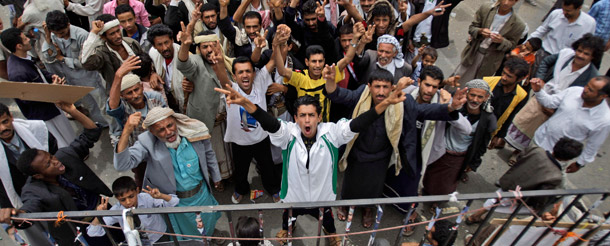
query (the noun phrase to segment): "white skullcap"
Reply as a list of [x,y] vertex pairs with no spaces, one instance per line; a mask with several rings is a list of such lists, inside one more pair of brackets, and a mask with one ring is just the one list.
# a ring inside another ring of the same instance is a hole
[[204,123],[198,120],[189,117],[183,114],[175,113],[171,108],[165,107],[154,107],[148,111],[147,115],[142,124],[143,128],[146,129],[158,122],[167,118],[171,116],[176,119],[176,124],[179,136],[187,138],[191,142],[208,139],[211,137],[209,133],[208,129]]
[[132,74],[128,74],[124,76],[121,81],[121,92],[131,87],[140,83],[141,81],[139,77],[139,76]]
[[120,24],[118,19],[113,19],[115,20],[110,21],[106,23],[105,23],[103,27],[99,33],[100,36],[110,29],[114,27],[119,26],[119,24]]

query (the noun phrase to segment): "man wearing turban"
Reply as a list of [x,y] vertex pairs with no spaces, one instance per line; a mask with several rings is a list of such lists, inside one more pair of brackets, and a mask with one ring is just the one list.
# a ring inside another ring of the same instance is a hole
[[[178,207],[193,206],[208,206],[219,205],[212,193],[212,185],[218,189],[221,179],[216,157],[211,145],[209,131],[205,124],[182,114],[176,113],[170,108],[155,107],[148,111],[147,115],[142,124],[147,131],[139,135],[134,145],[128,148],[128,137],[140,123],[141,113],[137,112],[129,116],[125,125],[114,155],[114,167],[119,171],[125,171],[136,167],[145,160],[147,164],[143,186],[157,188],[164,194],[176,194],[180,200]],[[197,229],[196,214],[192,213],[169,214],[171,223],[176,233],[190,235],[202,235]],[[201,216],[208,236],[212,235],[216,222],[221,215],[218,213],[202,213]]]

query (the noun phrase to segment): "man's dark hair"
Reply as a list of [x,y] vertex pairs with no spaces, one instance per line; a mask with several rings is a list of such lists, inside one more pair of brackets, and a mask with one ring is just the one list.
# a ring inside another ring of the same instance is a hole
[[457,237],[457,233],[456,231],[455,233],[453,228],[455,224],[447,220],[438,220],[440,221],[436,221],[434,225],[435,231],[436,232],[432,233],[432,237],[436,242],[437,240],[438,245],[453,245]]
[[[605,84],[598,92],[598,94],[605,95],[609,95],[610,97],[610,77],[602,75],[594,77],[594,79],[603,81]],[[2,115],[1,113],[0,116]]]
[[562,137],[553,147],[553,156],[559,160],[565,161],[570,160],[580,155],[583,149],[583,144],[580,142],[570,138],[566,137]]
[[528,63],[524,60],[520,58],[513,57],[505,61],[504,66],[506,68],[517,77],[517,81],[521,80],[526,76],[528,75],[530,67]]
[[235,65],[239,63],[250,63],[252,69],[254,69],[254,65],[250,58],[245,56],[239,56],[233,60],[232,67],[232,71],[234,75],[236,73],[235,69]]
[[2,103],[0,103],[0,117],[4,116],[6,113],[6,115],[10,115],[10,111],[7,105],[6,105]]
[[[391,18],[393,13],[391,12],[393,11],[388,4],[376,4],[371,10],[371,18],[387,16]],[[390,20],[390,22],[392,21],[394,20]]]
[[353,24],[349,23],[345,24],[343,24],[339,29],[339,35],[343,35],[352,34],[353,32]]
[[120,4],[122,5],[118,5],[115,10],[115,16],[119,17],[117,16],[119,15],[127,12],[131,12],[135,18],[135,12],[132,7],[128,4]]
[[378,69],[373,69],[370,73],[369,78],[367,82],[368,84],[372,84],[373,81],[381,81],[388,82],[392,84],[394,83],[394,76],[388,71],[384,69],[376,68]]
[[422,81],[427,79],[428,78],[434,79],[440,81],[439,86],[440,87],[444,79],[444,75],[441,69],[436,66],[432,65],[434,66],[429,66],[423,67],[420,73],[420,77],[419,77]]
[[315,13],[317,6],[317,1],[315,0],[309,0],[302,5],[302,10],[303,16],[308,15],[315,14],[316,12]]
[[23,38],[22,40],[21,35],[22,31],[20,29],[13,27],[12,27],[3,31],[0,35],[0,41],[1,39],[3,45],[13,54],[16,50],[16,46],[23,43]]
[[28,149],[21,153],[20,157],[17,161],[17,168],[23,173],[28,176],[32,176],[32,175],[36,174],[31,165],[38,153],[38,149],[34,148],[30,149]]
[[593,60],[591,61],[595,61],[600,60],[604,52],[605,44],[604,40],[598,37],[594,36],[590,33],[587,33],[577,40],[572,44],[572,49],[575,51],[580,47],[584,49],[590,49],[592,52]]
[[173,32],[170,27],[164,24],[156,24],[152,26],[147,30],[147,38],[150,43],[154,45],[154,39],[157,37],[163,36],[167,35],[171,40],[173,37]]
[[325,55],[325,52],[321,45],[311,45],[309,46],[308,46],[305,53],[306,53],[306,59],[310,59],[312,55],[319,54]]
[[[236,226],[236,234],[238,238],[262,238],[259,221],[256,218],[244,216],[238,218]],[[259,245],[260,241],[250,240],[237,240],[241,246],[255,246]]]
[[538,51],[542,46],[542,40],[539,38],[533,37],[535,38],[531,38],[526,42],[529,42],[533,52]]
[[68,27],[69,23],[70,23],[67,14],[63,13],[64,12],[57,10],[55,10],[48,13],[45,20],[47,27],[50,31],[59,31]]
[[213,10],[216,12],[219,12],[219,7],[214,4],[208,2],[208,3],[203,4],[201,8],[200,7],[200,11],[203,15],[203,12]]
[[104,22],[105,23],[112,21],[116,19],[118,19],[114,16],[109,14],[103,14],[99,16],[95,19],[97,20],[100,20]]
[[259,12],[255,11],[249,11],[244,14],[243,18],[244,24],[246,19],[252,19],[256,18],[258,20],[258,24],[261,25],[262,25],[262,18]]
[[322,107],[321,107],[319,99],[311,96],[309,95],[305,95],[296,99],[295,103],[294,104],[295,111],[298,111],[298,108],[303,105],[313,105],[316,109],[316,111],[318,115],[321,114]]
[[584,1],[585,0],[564,0],[563,2],[563,6],[572,6],[576,9],[581,7],[583,5]]
[[112,191],[114,196],[117,197],[122,195],[127,192],[132,191],[137,191],[137,186],[134,179],[128,176],[123,176],[118,178],[113,182],[112,187]]
[[437,50],[435,48],[428,46],[423,49],[421,57],[422,57],[422,60],[425,56],[429,56],[435,60],[437,60],[438,56]]
[[140,68],[133,70],[133,74],[137,75],[138,77],[143,78],[148,76],[152,73],[153,69],[153,62],[151,57],[145,52],[143,52],[136,55],[140,58]]

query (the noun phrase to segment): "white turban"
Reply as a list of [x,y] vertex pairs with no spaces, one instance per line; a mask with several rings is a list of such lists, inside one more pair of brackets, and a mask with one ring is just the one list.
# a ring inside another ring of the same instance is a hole
[[166,107],[155,107],[149,110],[145,119],[142,124],[143,128],[146,129],[154,124],[171,116],[176,119],[176,124],[179,136],[187,138],[190,142],[193,142],[208,139],[211,137],[208,129],[204,123],[198,120],[190,118],[184,114],[176,113],[170,108]]
[[99,33],[100,36],[110,29],[114,27],[119,26],[119,20],[117,19],[115,19],[111,21],[105,23],[103,27]]
[[394,59],[396,67],[402,67],[404,64],[404,55],[402,52],[401,46],[397,39],[393,36],[388,34],[383,34],[385,35],[380,36],[377,41],[377,48],[378,48],[380,44],[384,43],[391,44],[396,48],[397,52],[397,54]]
[[141,81],[139,77],[139,76],[132,74],[128,74],[124,76],[121,81],[121,92],[131,87],[140,83]]

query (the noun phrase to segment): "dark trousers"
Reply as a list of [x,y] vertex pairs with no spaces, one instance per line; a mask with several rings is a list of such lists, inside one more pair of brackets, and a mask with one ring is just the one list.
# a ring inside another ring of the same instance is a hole
[[260,142],[252,145],[239,145],[231,142],[233,159],[235,166],[235,171],[234,175],[236,184],[235,187],[235,191],[239,194],[248,196],[250,191],[250,186],[248,182],[248,176],[250,164],[253,158],[256,160],[257,170],[259,169],[264,189],[271,195],[278,193],[280,189],[280,183],[281,177],[277,175],[274,169],[274,164],[272,158],[270,146],[269,136]]
[[[325,230],[329,233],[335,233],[336,229],[334,225],[334,220],[331,207],[324,208],[323,219],[322,224]],[[300,215],[309,215],[315,218],[319,218],[319,208],[313,208],[311,209],[293,209],[292,213],[292,217],[296,218]],[[288,230],[288,210],[284,210],[283,214],[282,225],[282,229]],[[296,223],[296,219],[292,223],[294,229],[294,223]]]

